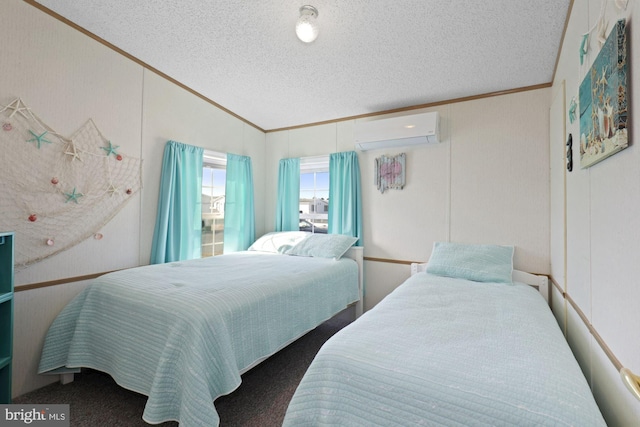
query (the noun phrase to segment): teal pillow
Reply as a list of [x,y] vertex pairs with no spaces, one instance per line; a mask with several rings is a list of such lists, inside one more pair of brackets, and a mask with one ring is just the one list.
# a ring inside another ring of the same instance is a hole
[[257,251],[284,254],[298,243],[308,237],[310,233],[302,231],[288,231],[284,232],[271,232],[264,235],[255,241],[248,249],[250,251]]
[[346,252],[359,238],[337,234],[310,234],[307,238],[301,241],[285,253],[289,255],[340,259]]
[[435,275],[465,279],[479,282],[512,283],[513,259],[514,247],[497,245],[471,245],[467,244],[435,242],[431,256],[425,272]]

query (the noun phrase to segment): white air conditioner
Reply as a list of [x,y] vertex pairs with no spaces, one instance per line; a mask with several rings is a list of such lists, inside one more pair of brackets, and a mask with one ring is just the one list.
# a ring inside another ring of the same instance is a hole
[[355,135],[355,146],[357,150],[363,151],[387,148],[396,148],[414,145],[435,143],[439,143],[439,114],[435,112],[408,115],[367,121],[356,122],[354,131]]

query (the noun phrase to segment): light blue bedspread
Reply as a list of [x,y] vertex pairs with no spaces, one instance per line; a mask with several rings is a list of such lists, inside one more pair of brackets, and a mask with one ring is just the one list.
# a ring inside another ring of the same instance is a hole
[[253,252],[242,252],[217,257],[141,267],[108,274],[97,279],[59,314],[47,334],[39,368],[40,373],[63,367],[88,367],[109,373],[121,386],[149,396],[142,418],[150,424],[171,420],[179,421],[181,427],[218,425],[219,419],[213,403],[216,398],[232,391],[240,385],[241,372],[334,315],[358,298],[358,267],[352,259],[335,260]]
[[419,273],[413,276],[376,306],[327,341],[310,366],[289,405],[284,426],[493,426],[606,426],[586,381],[551,312],[542,297],[532,288],[523,284],[512,285],[474,282]]

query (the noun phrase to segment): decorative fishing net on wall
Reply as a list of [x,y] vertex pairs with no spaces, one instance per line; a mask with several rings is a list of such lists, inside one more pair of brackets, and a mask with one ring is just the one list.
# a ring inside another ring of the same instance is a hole
[[402,190],[405,184],[405,175],[406,157],[405,152],[396,156],[391,157],[383,156],[375,159],[375,183],[379,191],[383,193],[388,189],[398,189]]
[[141,187],[141,160],[121,153],[118,146],[106,139],[90,119],[69,138],[61,136],[39,119],[19,98],[5,106],[0,106],[0,169],[2,173],[2,189],[0,193],[0,231],[15,231],[15,267],[23,267],[64,251],[90,237],[101,239],[100,229],[115,216]]

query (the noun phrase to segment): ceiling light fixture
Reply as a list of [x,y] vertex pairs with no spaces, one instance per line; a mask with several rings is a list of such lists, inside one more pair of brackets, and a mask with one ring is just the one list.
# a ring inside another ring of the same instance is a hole
[[296,34],[300,40],[306,43],[311,43],[318,37],[318,26],[316,20],[318,13],[317,9],[314,7],[309,5],[305,5],[300,8],[300,16],[296,23]]

